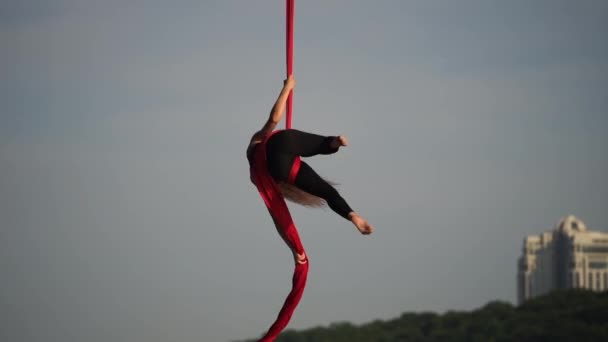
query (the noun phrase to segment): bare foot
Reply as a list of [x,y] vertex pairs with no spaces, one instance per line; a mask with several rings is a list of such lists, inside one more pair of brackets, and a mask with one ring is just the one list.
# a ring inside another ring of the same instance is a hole
[[348,141],[346,137],[342,135],[341,135],[337,137],[331,142],[331,147],[335,149],[343,146],[347,146],[348,145]]
[[367,221],[357,214],[352,212],[349,216],[349,218],[353,224],[357,227],[361,234],[366,235],[373,233],[374,229]]

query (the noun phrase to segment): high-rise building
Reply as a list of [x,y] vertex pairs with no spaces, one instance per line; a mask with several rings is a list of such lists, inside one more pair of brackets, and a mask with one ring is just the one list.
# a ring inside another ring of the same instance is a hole
[[552,231],[545,232],[539,235],[531,235],[524,238],[523,253],[518,262],[518,298],[519,304],[530,298],[535,297],[556,289],[583,288],[599,291],[608,290],[608,233],[596,231],[589,231],[583,222],[574,216],[570,215],[561,219]]

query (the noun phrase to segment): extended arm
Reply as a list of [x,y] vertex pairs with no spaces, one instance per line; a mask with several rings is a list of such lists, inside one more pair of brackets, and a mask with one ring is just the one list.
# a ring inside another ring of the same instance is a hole
[[295,86],[295,80],[292,74],[284,81],[284,85],[274,105],[266,122],[260,131],[257,132],[252,139],[254,141],[262,140],[273,131],[282,118],[284,111],[285,111],[286,103],[290,93]]

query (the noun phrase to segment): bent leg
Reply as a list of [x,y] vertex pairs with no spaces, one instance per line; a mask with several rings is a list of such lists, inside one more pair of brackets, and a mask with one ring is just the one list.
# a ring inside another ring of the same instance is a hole
[[274,134],[269,140],[267,144],[267,150],[270,155],[277,153],[293,155],[294,156],[309,157],[321,154],[325,155],[334,153],[338,151],[339,146],[336,147],[332,146],[337,137],[333,136],[323,136],[293,129],[288,129]]
[[339,215],[350,221],[349,214],[353,211],[344,199],[335,188],[321,177],[305,162],[301,162],[300,169],[298,175],[296,176],[294,184],[300,189],[325,200],[330,208]]

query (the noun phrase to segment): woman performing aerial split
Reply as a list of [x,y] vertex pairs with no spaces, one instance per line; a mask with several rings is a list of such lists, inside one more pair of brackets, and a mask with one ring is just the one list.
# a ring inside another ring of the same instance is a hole
[[278,232],[292,251],[295,261],[295,268],[292,288],[275,322],[260,341],[273,341],[286,326],[302,295],[305,286],[309,262],[286,204],[283,197],[302,205],[317,207],[326,204],[337,214],[353,223],[360,233],[368,236],[375,230],[366,220],[355,212],[333,186],[322,178],[307,164],[299,159],[302,157],[309,157],[321,154],[326,155],[333,154],[348,143],[345,136],[323,136],[292,129],[279,130],[275,131],[275,127],[282,118],[288,98],[296,83],[293,76],[288,76],[265,124],[261,129],[253,135],[247,149],[247,157],[249,161],[251,180],[257,188],[267,207]]
[[286,102],[290,92],[295,86],[295,79],[290,75],[285,82],[282,90],[272,109],[269,117],[262,129],[255,133],[252,137],[247,150],[247,155],[251,167],[255,162],[253,156],[257,146],[265,141],[266,147],[266,166],[270,174],[279,187],[284,197],[292,201],[305,206],[319,207],[325,203],[336,213],[353,223],[362,234],[369,234],[373,232],[373,227],[364,219],[351,209],[335,188],[322,178],[305,162],[300,162],[299,171],[292,181],[289,180],[296,157],[309,157],[321,154],[327,155],[337,152],[339,148],[348,144],[347,138],[341,135],[326,137],[293,129],[273,131],[282,118]]

